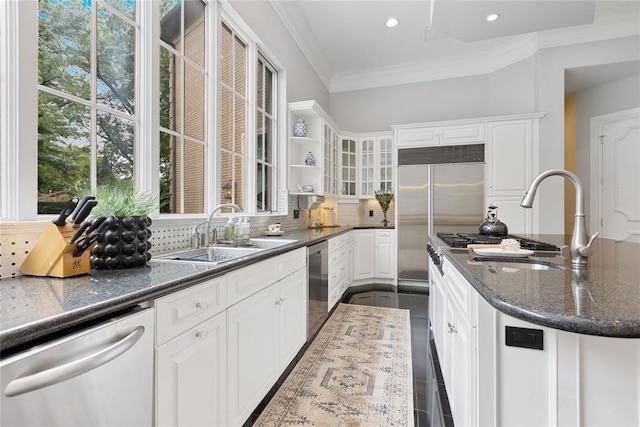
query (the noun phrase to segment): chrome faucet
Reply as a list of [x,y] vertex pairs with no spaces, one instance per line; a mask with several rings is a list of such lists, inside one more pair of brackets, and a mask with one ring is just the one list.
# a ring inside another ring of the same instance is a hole
[[576,269],[588,268],[588,258],[592,252],[592,243],[599,233],[597,232],[589,237],[586,229],[585,212],[585,197],[583,185],[576,175],[568,171],[560,169],[553,169],[541,173],[532,181],[526,194],[522,200],[520,206],[527,208],[531,208],[536,194],[537,188],[543,180],[550,176],[556,175],[566,177],[574,186],[576,195],[574,225],[569,248],[572,267]]
[[[231,203],[225,203],[219,205],[215,207],[209,215],[207,221],[205,222],[204,235],[204,246],[209,246],[210,244],[209,238],[210,230],[210,225],[211,221],[215,214],[217,212],[224,208],[230,208],[237,212],[243,212],[242,208],[235,204]],[[213,230],[216,231],[214,238],[214,244],[217,243],[217,230]]]

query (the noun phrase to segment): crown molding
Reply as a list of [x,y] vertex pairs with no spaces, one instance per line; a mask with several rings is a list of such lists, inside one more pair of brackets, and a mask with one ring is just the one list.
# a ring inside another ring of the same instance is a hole
[[489,51],[481,52],[455,57],[450,57],[340,73],[333,73],[314,36],[308,29],[307,22],[295,2],[287,2],[276,0],[268,0],[322,82],[330,93],[335,93],[447,79],[480,75],[493,72],[523,60],[534,55],[541,49],[586,43],[626,37],[640,36],[640,27],[637,15],[612,12],[592,24],[576,26],[526,34],[520,36],[505,38],[504,44]]
[[295,2],[276,0],[268,0],[270,4],[296,43],[324,86],[329,91],[331,79],[334,73],[322,51],[313,33],[309,31],[309,26],[304,16]]

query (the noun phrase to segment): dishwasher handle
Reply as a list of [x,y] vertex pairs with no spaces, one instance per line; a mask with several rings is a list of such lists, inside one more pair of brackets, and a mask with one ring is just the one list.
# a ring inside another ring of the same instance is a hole
[[135,345],[142,336],[145,330],[144,326],[138,326],[130,333],[122,339],[109,346],[102,350],[77,360],[42,371],[23,377],[15,379],[8,384],[4,392],[7,397],[12,397],[46,387],[72,378],[94,369],[118,357]]

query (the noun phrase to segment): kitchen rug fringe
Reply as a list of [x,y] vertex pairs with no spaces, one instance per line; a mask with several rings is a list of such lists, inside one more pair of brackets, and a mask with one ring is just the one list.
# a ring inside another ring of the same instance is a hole
[[304,426],[368,426],[406,427],[414,425],[410,314],[408,310],[340,304],[322,328],[303,356],[253,426],[269,427]]

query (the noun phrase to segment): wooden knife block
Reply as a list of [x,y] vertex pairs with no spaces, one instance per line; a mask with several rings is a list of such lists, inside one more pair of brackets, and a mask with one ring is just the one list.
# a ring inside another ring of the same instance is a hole
[[61,278],[76,276],[88,273],[90,269],[90,247],[79,257],[72,257],[76,245],[67,243],[77,229],[73,228],[71,224],[59,227],[52,223],[49,223],[37,243],[29,253],[20,267],[21,273],[26,275],[56,277]]

